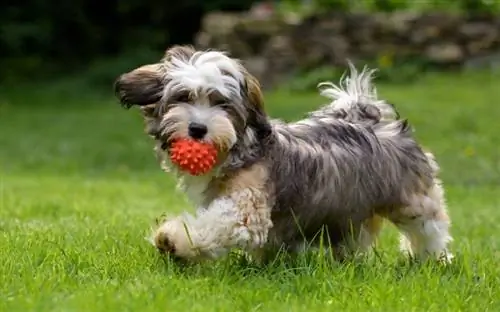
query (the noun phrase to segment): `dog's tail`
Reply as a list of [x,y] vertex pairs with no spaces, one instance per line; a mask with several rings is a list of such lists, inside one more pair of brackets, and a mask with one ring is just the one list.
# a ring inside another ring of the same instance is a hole
[[372,84],[373,76],[376,70],[365,67],[360,73],[351,62],[348,62],[349,70],[349,74],[345,73],[341,78],[339,84],[335,84],[331,82],[323,82],[318,85],[321,95],[333,101],[317,113],[327,114],[332,115],[336,118],[344,119],[350,122],[355,122],[372,121],[378,122],[384,120],[399,120],[399,115],[394,106],[378,98],[375,86]]

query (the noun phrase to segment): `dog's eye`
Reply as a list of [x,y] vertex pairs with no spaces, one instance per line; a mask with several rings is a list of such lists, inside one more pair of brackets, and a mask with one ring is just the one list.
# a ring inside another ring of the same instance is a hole
[[185,93],[177,95],[173,99],[174,101],[180,103],[186,103],[190,101],[190,99],[189,94]]
[[215,91],[209,94],[209,99],[212,106],[224,106],[228,104],[229,102],[228,98],[227,98],[223,95],[217,91]]
[[213,104],[213,105],[218,106],[223,106],[229,103],[228,102],[226,99],[218,99],[214,101]]

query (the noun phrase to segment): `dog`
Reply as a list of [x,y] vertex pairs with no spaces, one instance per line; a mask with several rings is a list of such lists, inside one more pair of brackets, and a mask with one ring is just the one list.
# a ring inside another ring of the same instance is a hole
[[[320,93],[329,103],[307,115],[304,119],[289,123],[270,118],[266,113],[259,82],[245,68],[240,61],[222,51],[198,50],[191,46],[178,45],[168,48],[160,62],[142,66],[119,76],[114,85],[116,96],[124,107],[140,106],[145,122],[146,133],[154,139],[156,153],[163,169],[175,173],[180,187],[197,209],[195,214],[186,213],[162,220],[154,230],[151,241],[159,251],[187,261],[213,260],[227,255],[231,250],[238,249],[260,258],[279,250],[294,254],[325,241],[335,258],[342,259],[369,251],[374,244],[385,219],[395,225],[401,233],[401,249],[413,258],[450,261],[452,257],[448,245],[452,240],[443,187],[438,177],[439,167],[432,153],[423,150],[412,135],[412,129],[407,120],[401,119],[394,106],[379,98],[372,82],[375,70],[365,67],[360,72],[349,62],[349,70],[338,83],[324,82],[319,84]],[[208,173],[200,176],[191,176],[175,167],[169,160],[169,148],[175,138],[189,138],[214,144],[218,151],[217,165]]]

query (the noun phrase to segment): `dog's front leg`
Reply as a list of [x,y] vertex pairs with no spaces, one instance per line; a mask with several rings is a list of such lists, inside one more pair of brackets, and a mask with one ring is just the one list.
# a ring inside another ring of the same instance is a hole
[[255,188],[245,188],[217,198],[205,209],[200,209],[195,216],[186,214],[167,220],[159,226],[154,235],[154,243],[159,250],[172,253],[174,256],[188,260],[215,259],[225,255],[233,248],[241,248],[249,251],[261,247],[266,243],[269,229],[272,225],[270,217],[270,209],[264,192]]

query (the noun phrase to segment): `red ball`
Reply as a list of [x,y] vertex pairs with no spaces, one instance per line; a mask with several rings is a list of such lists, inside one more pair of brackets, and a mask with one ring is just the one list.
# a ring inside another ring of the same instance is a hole
[[178,139],[173,142],[170,149],[170,156],[172,163],[178,166],[181,170],[185,171],[194,176],[202,175],[210,171],[216,163],[217,159],[217,149],[211,144],[190,139]]

